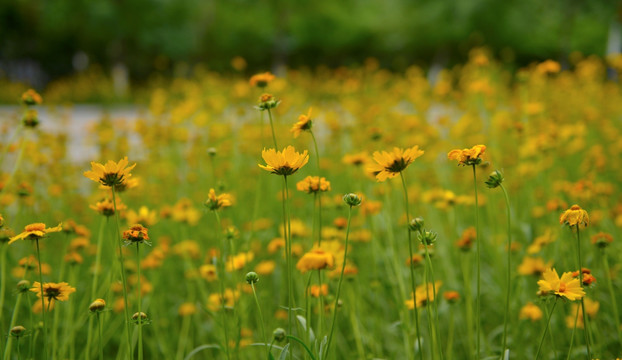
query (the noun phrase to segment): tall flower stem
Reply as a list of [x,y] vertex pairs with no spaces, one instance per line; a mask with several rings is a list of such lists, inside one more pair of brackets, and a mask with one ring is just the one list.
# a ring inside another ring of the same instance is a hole
[[479,358],[480,354],[480,346],[481,338],[480,340],[481,326],[480,310],[481,304],[481,279],[480,272],[481,250],[481,246],[479,238],[479,209],[478,198],[477,185],[476,170],[475,165],[472,165],[474,184],[475,208],[476,236],[476,270],[477,274],[476,291],[476,352],[476,358]]
[[557,297],[556,299],[547,320],[546,326],[542,335],[538,348],[535,358],[535,360],[537,360],[539,357],[540,352],[549,327],[550,321],[557,303]]
[[39,239],[35,238],[37,254],[38,265],[39,269],[40,289],[42,309],[41,308],[42,314],[43,327],[42,330],[43,334],[44,350],[44,358],[47,358],[48,354],[47,337],[46,318],[45,313],[46,311],[44,302],[44,298],[45,294],[43,288],[43,284],[42,271],[40,254]]
[[141,301],[142,303],[141,295],[142,291],[141,286],[141,278],[140,247],[140,243],[137,241],[136,245],[137,279],[137,293],[138,315],[138,359],[141,360],[143,359],[142,324],[142,317],[141,306],[142,308]]
[[[104,226],[108,221],[109,217],[102,217],[99,228],[97,242],[97,249],[92,283],[91,288],[91,299],[95,299],[97,291],[100,269],[102,249],[103,238],[104,230]],[[85,352],[87,360],[90,355],[90,347],[92,340],[93,336],[92,332],[93,324],[93,319],[94,318],[90,317],[88,326],[86,347]]]
[[130,360],[134,359],[133,358],[132,342],[129,324],[130,317],[129,312],[127,289],[127,282],[125,274],[124,265],[124,261],[123,250],[121,245],[122,239],[120,227],[120,223],[119,216],[116,203],[116,193],[115,186],[111,186],[112,194],[112,200],[113,204],[116,223],[117,234],[117,238],[116,242],[119,255],[118,259],[120,264],[122,283],[122,288],[124,300],[124,321],[127,339],[128,351],[129,356]]
[[[584,321],[584,332],[586,344],[586,347],[589,359],[592,359],[590,347],[589,326],[588,320],[588,316],[585,310],[584,302],[584,298],[581,298],[581,307],[583,315]],[[581,251],[580,234],[580,230],[579,225],[575,225],[576,229],[577,239],[577,253],[579,269],[579,276],[580,284],[583,285],[583,279]]]
[[411,230],[409,226],[410,222],[410,218],[408,202],[408,194],[405,179],[402,172],[400,172],[404,193],[405,208],[407,217],[407,227],[409,250],[410,261],[409,266],[411,278],[412,295],[414,302],[414,313],[416,330],[417,342],[418,350],[419,348],[420,359],[423,360],[423,349],[421,345],[421,335],[419,323],[419,319],[415,296],[416,292],[416,288],[414,268],[412,261],[413,257],[413,246],[412,241]]
[[273,140],[275,148],[276,149],[278,149],[277,141],[276,138],[275,131],[273,123],[273,118],[270,109],[267,109],[269,117],[270,124],[272,133]]
[[[286,259],[288,291],[288,334],[292,334],[292,320],[293,298],[293,283],[292,274],[291,243],[290,224],[288,202],[288,189],[287,176],[284,174],[283,191],[283,222],[286,251]],[[291,347],[289,353],[292,354]]]
[[[219,273],[220,297],[222,316],[223,330],[225,341],[224,345],[226,357],[229,360],[231,357],[229,349],[229,339],[228,335],[227,322],[225,302],[225,289],[224,285],[225,279],[225,258],[224,243],[221,246],[221,259],[218,261],[219,265]],[[219,234],[222,234],[222,225],[221,220],[219,214],[216,209],[214,212],[219,228]]]
[[607,283],[608,289],[611,299],[612,306],[617,332],[619,342],[622,343],[622,329],[620,325],[620,321],[618,309],[617,304],[617,300],[615,295],[611,278],[611,273],[610,269],[607,254],[603,248],[602,252],[604,272]]
[[[259,303],[255,288],[254,283],[250,283],[253,293],[255,302],[257,306],[258,310],[259,316],[262,332],[262,336],[264,340],[264,344],[266,345],[267,357],[268,360],[270,359],[270,354],[269,352],[270,350],[267,342],[268,340],[267,336],[266,338],[265,325],[264,320],[260,304]],[[309,326],[309,324],[306,325]]]
[[567,360],[570,360],[572,352],[574,341],[575,334],[577,327],[579,312],[579,307],[577,307],[577,309],[575,317],[573,329],[570,340],[570,344],[567,356]]
[[[337,289],[333,312],[333,317],[330,331],[327,343],[326,350],[325,354],[328,356],[331,343],[336,323],[337,314],[338,310],[338,304],[340,296],[341,289],[346,263],[349,236],[351,216],[352,210],[352,205],[350,205],[349,208],[347,225],[346,232],[345,245],[343,262]],[[322,311],[322,309],[319,310]]]
[[[318,201],[318,246],[321,245],[322,218],[322,211],[321,192],[316,193]],[[312,138],[314,146],[316,158],[318,177],[320,177],[320,158],[319,151],[315,135],[314,135],[313,131],[310,131]]]
[[99,349],[99,360],[103,360],[104,359],[103,352],[103,345],[102,326],[102,321],[100,317],[100,312],[97,312],[96,316],[97,318],[97,322],[99,337],[98,345]]
[[0,312],[4,307],[4,301],[6,289],[6,257],[8,245],[4,244],[0,244]]
[[13,337],[10,334],[11,329],[15,326],[21,303],[23,293],[21,289],[17,296],[16,303],[15,303],[13,311],[9,328],[7,343],[6,343],[4,351],[3,360],[7,360],[11,359],[11,351],[12,341]]
[[507,331],[509,319],[510,300],[511,284],[511,225],[510,204],[508,195],[506,190],[502,183],[500,186],[504,195],[506,205],[507,221],[507,278],[506,301],[506,309],[504,317],[504,327],[502,347],[502,357],[506,350],[507,346]]
[[321,336],[323,329],[324,306],[324,302],[322,290],[322,279],[321,270],[318,270],[318,276],[319,290],[320,288],[318,299],[318,336]]

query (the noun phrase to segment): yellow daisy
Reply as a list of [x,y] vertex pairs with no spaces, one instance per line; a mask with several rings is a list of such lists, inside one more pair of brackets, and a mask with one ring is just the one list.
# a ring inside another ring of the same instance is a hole
[[274,174],[287,176],[293,174],[307,163],[309,159],[308,151],[306,149],[302,154],[297,152],[293,146],[288,146],[281,151],[277,151],[274,149],[262,150],[262,157],[266,163],[266,166],[259,164],[259,167]]
[[109,187],[122,185],[132,176],[130,172],[136,165],[135,163],[127,168],[129,158],[125,157],[118,162],[119,163],[110,160],[104,165],[99,163],[91,162],[92,170],[84,172],[84,176],[105,186]]
[[386,180],[386,179],[395,177],[417,158],[424,154],[424,150],[420,150],[418,146],[406,149],[401,149],[396,147],[390,152],[383,151],[379,152],[377,151],[373,153],[373,158],[376,163],[369,165],[367,170],[375,175],[377,181],[381,182]]
[[34,223],[26,226],[24,232],[11,238],[8,244],[10,244],[18,240],[27,239],[36,240],[34,239],[39,239],[43,238],[47,234],[53,232],[58,232],[62,231],[62,224],[60,224],[56,227],[50,228],[46,228],[46,225],[43,223]]

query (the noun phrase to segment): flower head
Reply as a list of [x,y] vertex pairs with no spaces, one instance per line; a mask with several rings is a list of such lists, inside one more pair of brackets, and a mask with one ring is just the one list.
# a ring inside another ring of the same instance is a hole
[[95,299],[89,306],[89,311],[94,312],[100,312],[104,310],[106,306],[106,301],[103,299]]
[[[36,293],[38,298],[40,298],[43,296],[46,309],[49,305],[51,308],[55,301],[64,301],[68,300],[70,294],[77,290],[73,287],[69,286],[69,284],[65,282],[57,283],[44,283],[42,287],[39,282],[34,282],[30,291]],[[41,288],[43,288],[43,294],[42,296]]]
[[275,108],[279,105],[280,101],[275,97],[271,94],[262,94],[259,99],[258,104],[256,108],[261,111],[268,110],[274,108]]
[[216,195],[215,189],[211,188],[209,192],[207,201],[205,202],[205,206],[209,209],[214,211],[223,208],[232,206],[232,198],[230,194],[225,193],[218,195]]
[[589,225],[589,216],[586,210],[582,209],[580,206],[575,204],[571,206],[571,208],[565,211],[560,217],[560,224],[565,225],[571,226],[576,226],[584,228]]
[[468,165],[476,165],[480,164],[482,160],[481,160],[480,156],[484,154],[486,147],[485,145],[476,145],[469,149],[457,149],[451,150],[448,154],[448,159],[458,161],[459,165],[467,166]]
[[275,79],[275,75],[269,72],[264,73],[255,74],[250,78],[249,83],[252,86],[256,86],[262,88],[266,87],[269,83]]
[[25,230],[21,233],[11,238],[8,244],[10,244],[18,240],[27,239],[36,240],[34,239],[39,239],[43,238],[47,234],[53,232],[58,232],[62,231],[62,224],[60,224],[56,227],[50,228],[46,228],[46,225],[43,223],[35,223],[26,225]]
[[304,254],[298,262],[296,268],[303,273],[310,270],[319,270],[335,266],[334,265],[335,259],[333,254],[325,251],[320,248],[316,248]]
[[532,321],[532,322],[537,321],[541,319],[543,315],[542,310],[536,305],[532,302],[529,302],[521,308],[519,315],[519,319],[528,319]]
[[145,242],[149,240],[148,229],[139,224],[137,224],[132,226],[127,230],[123,232],[123,239],[126,239],[127,243],[140,243]]
[[417,158],[424,154],[424,150],[420,150],[418,146],[406,149],[401,149],[396,147],[390,152],[385,151],[379,152],[377,151],[373,153],[373,159],[377,162],[369,165],[367,170],[375,174],[377,181],[385,181],[386,179],[395,177]]
[[606,247],[613,242],[613,236],[610,234],[602,232],[599,232],[591,237],[591,243],[596,246],[600,248],[604,248]]
[[547,268],[543,274],[543,279],[538,281],[539,291],[545,294],[553,294],[560,297],[565,297],[571,301],[580,299],[586,294],[581,287],[579,279],[573,277],[571,272],[567,272],[563,273],[561,279],[558,275],[555,269]]
[[310,107],[306,115],[304,114],[299,115],[298,120],[293,126],[290,131],[293,133],[295,139],[299,136],[302,131],[306,131],[311,130],[313,123],[311,118],[311,114],[312,110]]
[[[88,206],[102,215],[109,217],[115,214],[115,206],[110,198],[105,198],[93,205]],[[121,211],[126,209],[126,205],[122,203],[120,198],[116,198],[116,210]]]
[[41,104],[42,102],[42,97],[36,91],[32,89],[28,89],[27,91],[23,93],[21,97],[22,103],[29,106],[34,105]]
[[99,163],[91,162],[92,170],[84,172],[84,176],[105,186],[110,187],[122,185],[132,176],[130,172],[136,165],[135,163],[127,168],[128,162],[127,156],[117,162],[110,160],[104,165]]
[[297,190],[300,191],[305,192],[309,194],[321,192],[325,192],[331,190],[330,182],[323,177],[315,176],[307,176],[306,178],[298,182],[296,185]]
[[293,146],[288,146],[281,151],[277,151],[274,149],[262,150],[262,157],[266,163],[266,166],[259,164],[259,167],[274,174],[287,176],[293,174],[307,163],[309,159],[308,151],[306,149],[302,154],[297,152]]

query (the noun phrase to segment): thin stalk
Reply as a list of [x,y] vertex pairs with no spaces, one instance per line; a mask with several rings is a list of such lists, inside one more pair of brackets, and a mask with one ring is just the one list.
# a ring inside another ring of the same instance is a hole
[[[442,360],[443,358],[442,345],[442,341],[440,336],[440,332],[438,328],[439,321],[438,320],[438,301],[434,301],[433,301],[432,305],[434,313],[434,321],[431,321],[434,329],[432,333],[434,341],[438,346],[439,353]],[[424,244],[424,247],[427,265],[428,265],[430,272],[433,294],[433,298],[436,300],[437,294],[434,272],[432,262],[429,253],[427,244]],[[426,281],[426,294],[429,300],[429,289],[427,285],[427,279]]]
[[448,333],[448,338],[447,342],[446,355],[448,359],[452,359],[453,351],[453,344],[455,328],[455,316],[453,306],[451,306],[450,311],[450,319]]
[[572,332],[570,344],[566,360],[570,360],[571,355],[573,347],[574,340],[575,334],[577,327],[579,312],[579,308],[577,305],[577,309],[574,322],[573,330]]
[[142,329],[142,324],[141,299],[141,277],[140,254],[140,244],[138,241],[136,244],[137,274],[137,293],[138,315],[138,359],[141,360],[143,359],[143,352]]
[[97,320],[99,332],[99,343],[98,341],[99,349],[99,360],[103,360],[104,359],[103,352],[103,346],[102,327],[102,322],[100,318],[100,312],[97,312],[96,317],[97,315]]
[[[105,223],[108,221],[108,217],[102,217],[100,223],[98,234],[97,244],[97,248],[95,264],[93,278],[91,288],[91,300],[94,300],[96,297],[100,269],[102,248],[104,228]],[[89,316],[89,321],[87,335],[87,341],[86,345],[85,354],[86,359],[90,359],[90,347],[92,340],[93,335],[92,332],[93,322],[93,318]]]
[[121,244],[122,240],[120,225],[119,215],[116,204],[116,193],[115,186],[111,186],[112,195],[113,199],[112,200],[114,209],[116,224],[117,234],[117,238],[116,242],[119,255],[118,259],[120,264],[122,283],[123,287],[122,288],[124,300],[124,321],[127,339],[128,351],[129,356],[130,360],[133,360],[133,355],[131,335],[129,324],[130,317],[129,312],[128,300],[127,291],[127,284],[124,267],[124,261],[123,250]]
[[476,264],[477,273],[476,298],[476,358],[479,358],[480,354],[480,349],[481,335],[480,337],[481,329],[481,320],[480,316],[481,298],[480,300],[481,292],[480,260],[481,258],[481,245],[479,239],[479,213],[478,194],[477,189],[476,170],[475,165],[472,165],[473,176],[474,180],[475,208],[476,236],[476,254],[477,252]]
[[[264,320],[260,304],[259,303],[258,299],[254,285],[254,283],[251,283],[251,286],[256,304],[258,309],[261,326],[262,332],[262,336],[264,340],[264,344],[266,345],[267,357],[268,360],[269,358],[269,350],[270,350],[267,343],[268,338],[266,337],[265,326]],[[309,325],[307,322],[307,327],[309,327]]]
[[[471,270],[470,263],[466,259],[462,258],[461,264],[462,268],[465,296],[465,315],[467,324],[469,329],[467,331],[469,354],[473,354],[473,350],[474,342],[472,328],[474,324],[473,313],[472,293]],[[474,358],[471,355],[470,358]],[[465,253],[465,258],[467,255]]]
[[613,313],[615,320],[618,338],[618,342],[622,343],[622,329],[620,325],[619,313],[618,310],[616,297],[613,288],[610,269],[607,255],[604,249],[602,251],[604,271],[605,276],[607,283],[609,294],[610,294],[613,311]]
[[509,198],[506,190],[502,183],[500,186],[504,195],[506,205],[507,219],[507,278],[506,301],[506,309],[504,317],[504,327],[502,347],[502,353],[501,357],[503,358],[503,355],[507,347],[507,333],[509,317],[510,302],[511,282],[511,226],[510,205]]
[[6,256],[8,245],[2,243],[0,253],[0,313],[4,307],[4,303],[6,288]]
[[39,243],[39,239],[35,238],[37,254],[38,264],[39,270],[40,286],[40,290],[42,309],[41,308],[42,314],[43,327],[42,329],[43,333],[44,351],[44,358],[47,358],[48,353],[47,340],[47,336],[45,316],[45,310],[44,298],[45,294],[43,290],[43,282],[41,266],[40,250]]
[[[224,338],[225,338],[225,342],[224,346],[227,359],[229,360],[231,357],[229,349],[229,339],[228,335],[227,322],[225,302],[225,291],[224,287],[225,277],[225,255],[224,246],[225,245],[221,244],[221,258],[219,262],[219,279],[222,317]],[[222,234],[222,227],[220,217],[216,209],[214,212],[219,228],[219,234]]]
[[421,345],[421,334],[420,330],[418,313],[415,296],[416,292],[415,276],[414,271],[414,267],[412,263],[413,255],[413,248],[411,232],[409,225],[410,223],[410,219],[408,203],[408,195],[407,188],[404,177],[402,172],[400,172],[404,193],[405,208],[407,217],[407,228],[409,249],[410,261],[409,265],[411,280],[412,293],[414,304],[414,312],[416,331],[418,350],[419,348],[420,359],[423,360],[423,349]]
[[320,159],[319,152],[316,139],[314,134],[313,131],[309,131],[311,134],[314,146],[315,151],[316,159],[317,166],[318,176],[320,176]]
[[11,351],[12,351],[11,347],[13,338],[10,334],[11,329],[15,326],[21,303],[21,300],[23,293],[21,289],[17,296],[16,302],[14,306],[10,324],[8,333],[7,338],[8,336],[7,342],[5,346],[3,360],[9,360],[11,357]]
[[276,151],[278,148],[275,132],[273,122],[272,114],[270,109],[267,109],[269,117],[270,124],[272,133],[273,140],[275,148]]
[[540,357],[539,356],[544,340],[545,337],[549,327],[550,321],[556,305],[557,303],[557,297],[556,299],[549,315],[548,316],[548,317],[545,329],[540,341],[538,349],[536,354],[535,359],[536,360]]
[[321,337],[321,336],[323,329],[324,304],[324,301],[322,291],[322,279],[321,270],[318,269],[318,281],[320,289],[318,299],[318,303],[319,307],[318,312],[318,338]]
[[325,353],[328,356],[331,343],[335,327],[337,315],[338,306],[343,278],[344,273],[346,264],[346,260],[348,247],[349,234],[351,217],[352,210],[352,206],[350,204],[349,208],[347,225],[345,243],[344,255],[341,272],[338,284],[337,292],[333,312],[333,317],[332,322]]
[[180,332],[178,342],[178,347],[177,352],[175,358],[179,360],[183,359],[183,354],[186,347],[186,342],[188,338],[188,334],[190,325],[191,317],[190,315],[184,315],[182,321],[181,331]]
[[[284,174],[283,191],[283,209],[284,233],[286,248],[286,259],[287,273],[288,293],[288,334],[292,334],[292,319],[293,297],[293,283],[291,262],[292,264],[291,255],[291,248],[290,227],[288,203],[288,191],[287,176]],[[292,352],[292,348],[290,347],[289,355],[291,360]]]
[[[585,312],[584,299],[585,298],[581,298],[581,307],[583,315],[584,321],[584,332],[586,344],[586,347],[589,359],[592,359],[590,347],[589,326],[587,313]],[[579,267],[579,276],[580,284],[583,285],[583,279],[581,251],[580,232],[579,225],[576,225],[577,241],[577,252]]]

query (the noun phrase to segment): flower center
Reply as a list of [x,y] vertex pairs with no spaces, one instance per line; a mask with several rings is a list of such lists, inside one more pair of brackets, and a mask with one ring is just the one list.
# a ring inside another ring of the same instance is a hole
[[45,224],[41,223],[36,223],[25,226],[25,230],[26,232],[37,231],[44,231],[45,229]]
[[571,208],[571,210],[579,210],[581,209],[579,205],[572,205]]
[[563,293],[564,292],[566,291],[566,284],[562,282],[560,282],[559,289],[558,291]]

